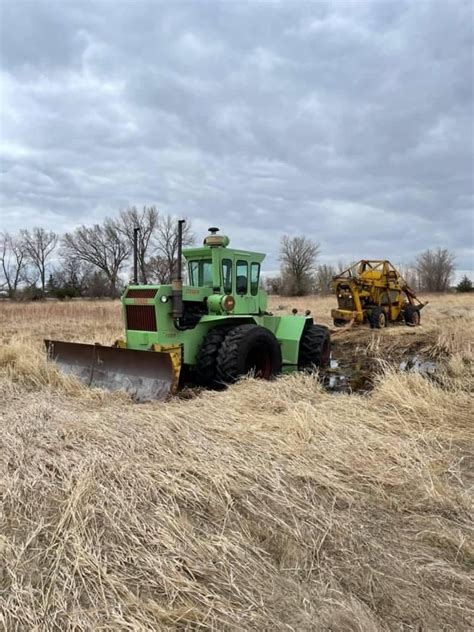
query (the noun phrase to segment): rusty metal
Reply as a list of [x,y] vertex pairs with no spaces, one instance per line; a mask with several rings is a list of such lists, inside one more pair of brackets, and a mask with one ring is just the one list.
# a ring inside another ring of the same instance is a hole
[[155,288],[129,288],[126,293],[126,298],[136,298],[151,299],[155,297],[158,290]]
[[[144,305],[139,303],[137,304],[125,304],[126,325],[129,330],[157,332],[156,314],[154,305]],[[135,301],[145,300],[147,299],[135,299]]]
[[380,328],[382,324],[377,315],[382,311],[385,315],[385,322],[393,322],[405,319],[406,324],[410,324],[406,315],[409,309],[416,309],[419,318],[420,311],[427,303],[422,303],[397,270],[388,260],[360,260],[341,273],[333,277],[331,284],[332,290],[337,297],[338,307],[331,310],[331,315],[336,326],[350,322],[351,324],[369,322],[372,327]]
[[177,390],[179,375],[169,352],[142,351],[97,345],[49,340],[44,340],[49,358],[55,361],[64,373],[75,376],[88,386],[92,386],[113,391],[124,390],[137,401],[163,400]]

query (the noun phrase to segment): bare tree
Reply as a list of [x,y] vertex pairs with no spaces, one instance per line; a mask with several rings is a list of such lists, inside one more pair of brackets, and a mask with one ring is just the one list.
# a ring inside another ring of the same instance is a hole
[[167,260],[160,256],[155,256],[148,259],[146,263],[146,268],[147,278],[154,283],[161,284],[169,284],[171,277],[169,264]]
[[336,268],[336,272],[337,274],[341,274],[350,267],[350,264],[342,260],[338,260]]
[[22,278],[22,274],[26,265],[26,251],[24,242],[6,232],[0,234],[0,260],[4,281],[0,284],[0,288],[6,288],[9,298],[15,297],[18,286]]
[[281,277],[264,277],[264,288],[269,294],[278,295],[281,293],[282,281]]
[[419,289],[419,285],[418,272],[416,266],[413,264],[398,264],[397,268],[402,277],[405,281],[407,285],[415,291]]
[[26,253],[28,259],[38,272],[40,280],[42,295],[45,291],[47,266],[47,260],[53,252],[58,242],[58,235],[52,231],[47,231],[41,227],[36,227],[31,231],[22,229],[21,234]]
[[88,279],[87,292],[88,297],[98,298],[107,297],[110,293],[110,286],[109,282],[105,273],[99,270],[95,270]]
[[433,251],[429,249],[421,253],[417,258],[416,264],[420,286],[421,290],[433,292],[441,292],[449,290],[454,274],[455,267],[454,262],[455,256],[445,248],[438,248]]
[[94,266],[81,260],[74,256],[66,255],[63,252],[59,264],[52,276],[52,280],[56,288],[56,293],[62,296],[82,296],[86,294],[90,284],[94,271]]
[[318,293],[322,295],[327,295],[331,293],[331,284],[332,278],[336,275],[336,271],[334,267],[330,265],[324,264],[318,266],[316,270],[315,283],[315,288]]
[[[161,271],[165,270],[167,272],[160,277],[164,279],[161,283],[170,283],[176,268],[178,245],[177,220],[169,215],[159,217],[154,243],[157,254],[154,258],[156,263]],[[183,227],[183,246],[189,245],[193,243],[195,239],[191,224],[188,220]]]
[[117,296],[117,287],[119,279],[119,274],[130,253],[131,247],[129,241],[119,228],[117,222],[107,218],[101,226],[97,224],[92,227],[81,226],[72,233],[66,233],[63,239],[63,254],[93,265],[103,272],[110,285],[110,292],[112,296]]
[[319,252],[319,245],[312,240],[304,236],[296,237],[283,236],[281,240],[280,249],[280,259],[281,263],[283,284],[285,293],[292,295],[304,295],[310,292],[314,280],[315,264],[316,259]]
[[337,275],[341,274],[353,266],[358,262],[354,260],[350,261],[346,261],[340,260],[337,263],[335,272]]
[[136,207],[129,208],[125,211],[121,211],[118,227],[128,240],[131,248],[133,246],[134,232],[134,228],[139,228],[138,241],[137,256],[140,280],[145,285],[148,281],[147,276],[148,268],[146,260],[147,252],[152,242],[151,240],[155,233],[159,222],[159,214],[155,207],[150,207],[143,207],[142,211],[138,211]]

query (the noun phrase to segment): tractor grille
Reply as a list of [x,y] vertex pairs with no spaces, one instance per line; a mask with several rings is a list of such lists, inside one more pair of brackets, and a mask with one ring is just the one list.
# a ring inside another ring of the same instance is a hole
[[353,299],[348,297],[349,296],[345,296],[338,298],[338,306],[340,309],[347,310],[354,310],[355,308]]
[[157,331],[155,308],[153,305],[126,305],[126,314],[127,328],[128,330],[151,331]]
[[157,292],[157,289],[145,288],[130,288],[127,293],[126,298],[154,298]]

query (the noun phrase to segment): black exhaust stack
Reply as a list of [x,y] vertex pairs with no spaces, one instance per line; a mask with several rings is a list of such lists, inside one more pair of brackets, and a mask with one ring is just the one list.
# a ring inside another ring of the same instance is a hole
[[185,220],[178,220],[178,235],[176,271],[176,276],[174,280],[172,280],[172,315],[174,319],[180,319],[183,315],[183,304],[182,281],[182,251],[183,229],[183,225],[185,224]]
[[141,228],[135,227],[133,230],[133,284],[136,285],[138,284],[138,234]]

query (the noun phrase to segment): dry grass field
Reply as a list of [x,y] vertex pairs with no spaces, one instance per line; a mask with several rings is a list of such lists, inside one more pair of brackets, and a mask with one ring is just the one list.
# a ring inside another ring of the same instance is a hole
[[[122,333],[118,302],[0,303],[0,399],[1,403],[0,492],[2,501],[0,536],[0,626],[7,630],[275,630],[352,632],[469,630],[473,627],[472,450],[473,318],[474,296],[430,296],[419,329],[396,325],[379,332],[361,328],[335,335],[335,348],[381,359],[371,393],[329,394],[312,376],[290,375],[268,384],[248,379],[223,392],[193,392],[164,403],[135,404],[125,396],[88,389],[63,376],[44,360],[42,337],[110,343]],[[270,301],[274,312],[310,308],[318,322],[330,324],[329,311],[334,299],[276,299]],[[412,352],[438,362],[433,376],[399,370],[399,360]]]

